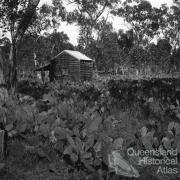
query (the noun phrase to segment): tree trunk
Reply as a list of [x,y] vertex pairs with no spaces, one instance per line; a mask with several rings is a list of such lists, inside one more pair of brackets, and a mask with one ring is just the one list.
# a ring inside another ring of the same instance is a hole
[[7,98],[8,96],[8,94],[5,81],[3,67],[4,64],[3,55],[2,49],[0,47],[0,103],[4,102]]
[[18,25],[17,30],[13,36],[12,39],[11,52],[10,50],[9,60],[10,64],[9,71],[8,84],[8,88],[14,91],[16,89],[17,79],[17,55],[19,44],[20,44],[24,34],[28,28],[36,11],[36,9],[40,1],[41,0],[30,0],[28,4],[27,8],[23,16]]
[[11,45],[11,47],[9,57],[10,66],[9,68],[9,72],[8,85],[8,89],[14,89],[16,88],[17,80],[17,71],[16,67],[17,61],[16,63],[17,57],[17,47],[16,42],[13,41]]

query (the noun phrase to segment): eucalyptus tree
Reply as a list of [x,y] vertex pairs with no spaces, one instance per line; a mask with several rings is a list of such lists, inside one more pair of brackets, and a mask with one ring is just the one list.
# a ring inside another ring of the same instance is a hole
[[170,8],[170,10],[168,14],[167,15],[167,23],[166,23],[167,25],[165,29],[166,36],[170,39],[171,43],[174,47],[175,48],[176,48],[180,47],[180,1],[174,1],[173,5]]
[[115,9],[112,13],[117,16],[122,17],[130,24],[133,30],[134,34],[134,39],[137,45],[138,44],[145,45],[149,44],[154,37],[159,35],[161,33],[160,30],[164,29],[166,26],[166,16],[168,11],[168,7],[166,5],[162,5],[160,8],[152,7],[151,3],[149,1],[143,0],[125,0],[120,6],[119,8]]
[[11,46],[9,58],[9,65],[8,84],[8,88],[13,88],[13,90],[16,86],[17,78],[17,56],[18,48],[25,33],[32,22],[32,21],[35,16],[37,7],[40,1],[41,0],[2,0],[0,3],[0,20],[1,28],[2,28],[4,32],[10,32],[11,42]]
[[69,2],[75,5],[75,9],[68,14],[68,21],[74,23],[72,22],[76,22],[80,27],[79,43],[83,46],[86,47],[88,47],[93,41],[94,40],[98,39],[98,32],[101,31],[102,25],[102,21],[106,20],[107,23],[107,21],[110,13],[110,9],[112,9],[118,2],[118,0],[87,0],[89,1],[83,0],[68,0]]

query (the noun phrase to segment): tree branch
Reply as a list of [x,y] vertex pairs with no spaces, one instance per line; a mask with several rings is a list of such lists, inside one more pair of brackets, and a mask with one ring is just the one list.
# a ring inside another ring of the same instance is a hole
[[27,29],[28,29],[29,25],[30,24],[33,17],[35,13],[37,7],[40,1],[41,0],[29,0],[29,2],[24,14],[22,18],[19,23],[18,28],[17,26],[16,39],[18,42],[22,37]]

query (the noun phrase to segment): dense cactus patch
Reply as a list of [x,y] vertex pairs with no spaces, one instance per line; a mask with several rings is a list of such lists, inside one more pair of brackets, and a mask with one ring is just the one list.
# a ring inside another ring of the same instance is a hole
[[[177,149],[177,157],[179,162],[180,144],[179,145],[180,126],[180,104],[179,90],[180,84],[178,80],[174,79],[153,79],[149,80],[112,80],[101,83],[86,82],[82,84],[76,84],[71,82],[48,84],[45,93],[43,88],[38,85],[38,91],[42,92],[41,96],[35,98],[33,94],[29,94],[30,91],[23,91],[24,87],[19,85],[19,92],[24,92],[16,97],[12,97],[2,105],[0,110],[1,116],[1,120],[4,124],[9,137],[8,142],[8,152],[7,160],[4,161],[5,165],[2,170],[13,175],[14,172],[21,172],[26,180],[28,172],[35,177],[34,171],[38,169],[36,176],[38,172],[49,173],[57,176],[62,177],[63,168],[67,169],[66,174],[71,174],[73,178],[78,174],[79,180],[83,177],[89,179],[115,179],[119,177],[126,179],[132,178],[143,179],[145,169],[148,167],[144,165],[139,165],[140,156],[136,157],[132,157],[128,156],[128,149],[140,150]],[[153,174],[154,170],[158,171],[156,166],[150,166],[148,174],[155,179],[171,179],[173,175]],[[118,171],[114,171],[114,165],[110,165],[109,158],[114,156],[121,157]],[[179,172],[174,175],[178,178]],[[175,168],[179,169],[179,163]],[[26,88],[30,87],[25,83]],[[15,169],[16,164],[20,165]],[[59,167],[62,162],[62,168]],[[65,176],[64,179],[69,179]]]

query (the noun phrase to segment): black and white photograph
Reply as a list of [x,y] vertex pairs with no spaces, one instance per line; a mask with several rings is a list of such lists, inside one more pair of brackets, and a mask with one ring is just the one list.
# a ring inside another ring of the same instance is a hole
[[0,180],[180,180],[180,0],[0,0]]

